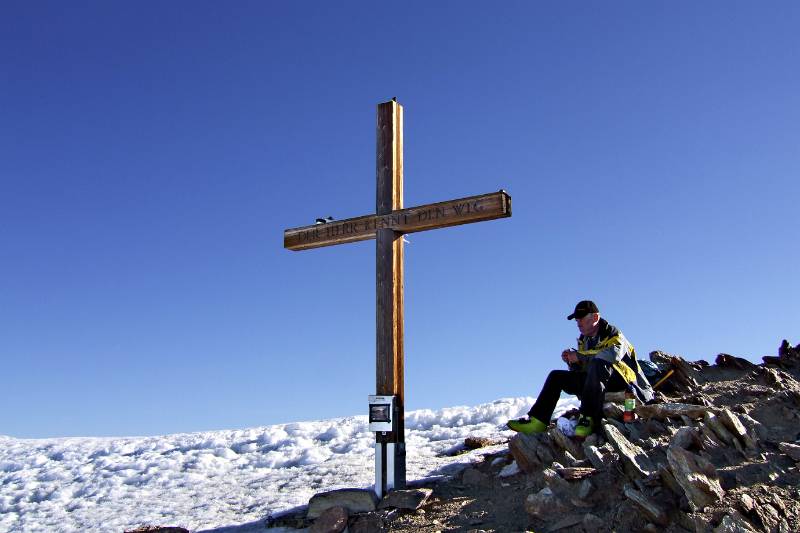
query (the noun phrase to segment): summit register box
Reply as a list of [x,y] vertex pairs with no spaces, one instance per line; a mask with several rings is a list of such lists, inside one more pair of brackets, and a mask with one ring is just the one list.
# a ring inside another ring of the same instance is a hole
[[396,396],[391,396],[369,395],[368,399],[369,405],[369,431],[374,432],[391,432],[394,428],[394,417],[396,400]]

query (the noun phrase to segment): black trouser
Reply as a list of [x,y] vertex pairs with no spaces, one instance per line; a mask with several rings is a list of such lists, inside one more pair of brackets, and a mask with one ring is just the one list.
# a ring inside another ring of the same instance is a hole
[[562,391],[577,396],[581,401],[580,412],[584,415],[593,417],[595,423],[602,418],[604,395],[606,391],[621,391],[626,389],[627,384],[619,373],[615,371],[610,363],[598,359],[594,359],[589,362],[586,371],[575,371],[557,370],[551,371],[547,378],[540,394],[528,414],[547,424],[550,420]]

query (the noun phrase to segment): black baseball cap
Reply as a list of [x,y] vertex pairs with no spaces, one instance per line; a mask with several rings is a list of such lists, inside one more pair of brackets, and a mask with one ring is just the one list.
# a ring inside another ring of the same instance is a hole
[[567,317],[568,320],[572,320],[576,318],[580,319],[591,313],[599,313],[599,310],[597,306],[593,301],[587,300],[582,301],[578,302],[573,313]]

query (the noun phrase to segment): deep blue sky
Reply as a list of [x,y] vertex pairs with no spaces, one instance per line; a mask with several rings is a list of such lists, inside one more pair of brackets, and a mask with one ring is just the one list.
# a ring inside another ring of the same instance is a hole
[[507,396],[535,395],[550,368],[561,367],[560,350],[573,343],[578,331],[565,317],[579,298],[594,298],[607,318],[622,329],[644,357],[654,348],[710,361],[721,351],[753,359],[775,352],[782,337],[800,343],[798,208],[800,184],[800,8],[795,2],[498,3],[431,2],[390,4],[371,2],[3,2],[0,16],[0,434],[22,437],[155,434],[252,426],[365,413],[367,395],[374,392],[374,241],[294,253],[282,249],[282,232],[328,214],[340,219],[373,212],[375,204],[375,105],[396,96],[405,107],[405,206],[506,189],[513,196],[513,218],[411,235],[406,250],[406,409],[472,404]]

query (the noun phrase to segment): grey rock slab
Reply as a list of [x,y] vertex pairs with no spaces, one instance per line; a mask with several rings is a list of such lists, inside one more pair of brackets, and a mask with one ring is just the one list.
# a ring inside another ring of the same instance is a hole
[[692,427],[682,427],[673,435],[670,441],[670,446],[686,449],[695,448],[702,448],[702,442],[697,429]]
[[548,468],[543,470],[542,474],[545,482],[550,489],[558,496],[568,496],[571,492],[571,484],[563,478],[553,469]]
[[724,407],[718,414],[719,419],[727,429],[737,437],[743,440],[747,435],[747,431],[738,416],[728,409]]
[[608,419],[611,418],[621,420],[623,416],[624,411],[622,407],[616,403],[608,402],[603,405],[603,413],[604,417]]
[[611,392],[606,392],[604,395],[604,402],[609,403],[624,403],[625,397],[625,391],[613,391]]
[[499,477],[502,478],[510,477],[518,474],[520,471],[518,464],[515,460],[511,463],[502,468],[498,474]]
[[722,442],[729,445],[733,445],[735,438],[715,414],[707,411],[704,416],[704,422],[719,438]]
[[676,481],[682,488],[691,508],[695,510],[701,509],[722,499],[725,493],[720,485],[716,471],[711,463],[701,457],[681,448],[669,447],[666,452],[671,471]]
[[549,429],[548,434],[557,445],[562,449],[570,453],[575,458],[580,459],[584,458],[582,447],[577,442],[563,434],[557,427]]
[[559,520],[555,523],[547,528],[546,532],[552,532],[559,531],[563,529],[578,525],[583,522],[584,516],[582,515],[569,515]]
[[800,461],[800,445],[798,445],[786,442],[782,442],[778,444],[780,451],[784,453],[790,457],[795,461]]
[[765,426],[747,414],[740,414],[739,417],[742,422],[748,429],[748,435],[755,440],[766,440],[769,436],[769,432]]
[[669,519],[665,511],[656,504],[650,500],[641,492],[633,488],[630,484],[625,484],[623,491],[626,496],[640,507],[651,520],[660,525],[664,526],[669,523]]
[[326,510],[330,508],[340,506],[345,508],[351,513],[371,512],[377,509],[378,498],[372,490],[362,489],[340,489],[314,495],[310,500],[308,506],[307,517],[311,519],[317,518]]
[[724,446],[723,442],[720,439],[717,435],[709,426],[705,424],[701,424],[700,429],[702,444],[702,448],[707,450],[719,448]]
[[663,465],[659,465],[658,472],[660,478],[664,485],[677,496],[683,496],[684,492],[682,488],[673,475],[671,471],[667,467]]
[[378,509],[393,508],[408,510],[416,510],[423,506],[434,490],[428,488],[419,488],[415,489],[393,490],[378,504]]
[[712,530],[711,520],[711,516],[706,515],[703,513],[696,512],[690,515],[690,520],[693,525],[693,529],[695,533],[706,533]]
[[755,508],[756,504],[753,498],[745,493],[740,495],[740,508],[746,513],[752,512]]
[[584,516],[581,524],[585,532],[589,533],[593,533],[598,532],[608,527],[607,526],[606,522],[597,516],[588,512]]
[[509,440],[509,450],[520,469],[525,472],[532,473],[539,471],[543,464],[537,453],[537,449],[543,445],[540,435],[527,435],[518,433]]
[[655,470],[655,467],[642,449],[629,441],[625,437],[617,428],[610,424],[604,424],[603,428],[607,439],[618,453],[629,476],[633,477],[637,476],[646,477]]
[[595,489],[594,485],[592,483],[589,479],[584,479],[580,484],[576,496],[581,500],[586,500],[591,496]]
[[568,507],[561,498],[557,497],[549,487],[545,487],[536,493],[528,495],[525,501],[524,506],[526,512],[531,515],[542,520],[547,520],[560,515],[568,511]]
[[734,510],[724,516],[719,525],[714,529],[714,533],[756,533],[756,531],[739,512]]
[[766,529],[771,530],[778,527],[781,519],[780,513],[769,503],[762,501],[760,506],[759,504],[754,511],[760,521]]
[[462,484],[469,486],[479,486],[487,484],[490,480],[489,476],[485,474],[474,468],[468,468],[463,471],[462,477]]
[[619,457],[611,445],[607,443],[598,447],[593,445],[589,445],[587,440],[583,446],[584,452],[586,457],[595,468],[599,469],[603,469],[618,461]]

